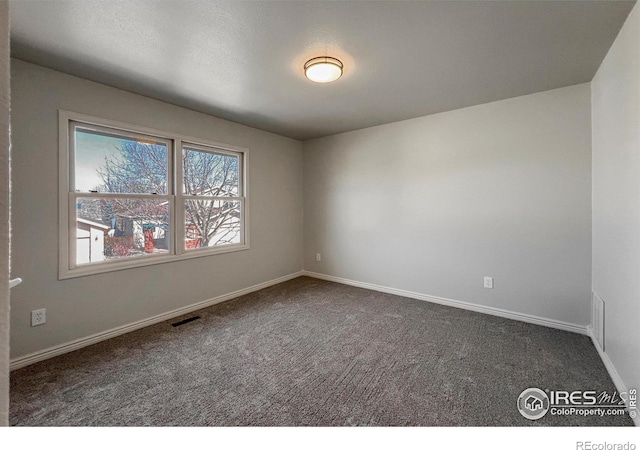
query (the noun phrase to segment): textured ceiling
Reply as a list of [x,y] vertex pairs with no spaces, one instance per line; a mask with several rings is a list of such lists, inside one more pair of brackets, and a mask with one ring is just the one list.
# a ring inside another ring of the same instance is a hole
[[[12,53],[14,57],[293,138],[306,139],[357,129],[590,81],[635,2],[627,1],[350,1],[195,1],[107,0],[40,1],[10,0]],[[343,77],[335,83],[320,85],[308,81],[301,70],[306,59],[327,54],[341,59],[346,69]]]

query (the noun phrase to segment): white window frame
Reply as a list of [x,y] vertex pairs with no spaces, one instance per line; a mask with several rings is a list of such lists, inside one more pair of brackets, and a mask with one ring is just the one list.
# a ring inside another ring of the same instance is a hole
[[[250,219],[248,174],[249,162],[249,150],[245,148],[111,120],[63,110],[59,111],[59,279],[65,279],[189,259],[250,249],[249,236]],[[94,262],[87,264],[76,265],[76,234],[77,226],[75,205],[77,198],[110,197],[166,199],[169,203],[170,227],[168,253],[149,255],[127,259]],[[169,180],[166,194],[119,194],[80,192],[74,192],[74,149],[71,128],[75,121],[89,128],[94,128],[98,131],[110,131],[117,135],[133,137],[149,136],[167,145]],[[221,197],[217,199],[239,201],[241,206],[240,243],[185,250],[184,200],[191,198],[182,193],[182,166],[183,142],[186,146],[222,154],[229,154],[239,157],[239,192],[237,197]]]

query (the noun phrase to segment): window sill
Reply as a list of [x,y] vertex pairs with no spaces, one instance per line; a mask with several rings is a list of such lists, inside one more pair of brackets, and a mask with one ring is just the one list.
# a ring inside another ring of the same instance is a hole
[[236,245],[229,245],[222,248],[202,249],[192,250],[179,255],[152,255],[120,261],[100,262],[79,266],[73,269],[69,269],[64,267],[60,267],[58,279],[63,280],[124,270],[192,259],[246,250],[250,249],[249,244],[238,244]]

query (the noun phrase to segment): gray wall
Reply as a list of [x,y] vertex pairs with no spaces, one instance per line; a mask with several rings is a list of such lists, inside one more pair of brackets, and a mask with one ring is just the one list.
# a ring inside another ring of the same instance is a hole
[[[591,259],[591,144],[589,83],[304,142],[304,182],[305,270],[337,277],[451,299],[584,326],[589,322]],[[495,289],[482,288],[484,275],[494,277]],[[322,262],[315,262],[316,253],[322,253]]]
[[598,71],[592,83],[593,165],[593,289],[605,300],[605,351],[627,388],[640,388],[640,162],[640,7],[636,5]]
[[[24,282],[12,295],[11,326],[11,357],[15,358],[167,312],[302,270],[302,144],[298,141],[261,131],[17,60],[12,60],[13,217],[12,268],[15,275],[23,278]],[[58,251],[57,208],[58,108],[249,148],[250,156],[251,250],[242,251],[60,281],[57,277]],[[47,307],[47,324],[30,328],[30,310]]]
[[0,139],[0,426],[8,426],[9,388],[9,290],[8,286],[9,274],[9,141],[9,27],[8,2],[3,0],[0,3]]

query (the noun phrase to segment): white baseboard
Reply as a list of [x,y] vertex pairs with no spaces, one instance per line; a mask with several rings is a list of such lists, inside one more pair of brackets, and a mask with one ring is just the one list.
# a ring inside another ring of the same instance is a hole
[[108,330],[63,344],[55,346],[14,359],[10,361],[10,370],[14,370],[20,368],[48,359],[118,336],[152,325],[214,305],[226,301],[299,277],[304,273],[300,271],[272,280],[216,297],[165,313],[146,319]]
[[[619,393],[628,392],[627,388],[618,373],[615,367],[610,359],[606,353],[601,348],[593,331],[592,327],[588,327],[589,334],[595,347],[598,352],[600,357],[604,364],[616,388]],[[640,417],[636,416],[633,420],[636,427],[640,427]]]
[[479,305],[462,301],[433,296],[400,289],[387,287],[323,274],[307,271],[303,271],[303,275],[311,277],[381,292],[453,307],[520,321],[585,335],[589,335],[588,327],[576,324],[539,317],[527,314],[514,312],[497,308]]

